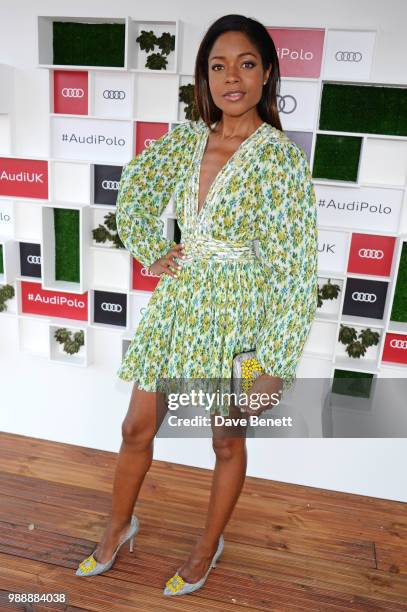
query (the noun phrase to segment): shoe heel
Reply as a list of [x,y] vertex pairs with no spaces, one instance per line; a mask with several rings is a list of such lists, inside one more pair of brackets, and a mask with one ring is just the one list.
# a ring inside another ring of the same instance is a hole
[[134,546],[134,537],[133,535],[130,539],[129,544],[129,548],[131,553],[133,552]]

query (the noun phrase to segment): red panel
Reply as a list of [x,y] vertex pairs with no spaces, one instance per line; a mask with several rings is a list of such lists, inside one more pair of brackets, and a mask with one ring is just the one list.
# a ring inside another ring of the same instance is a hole
[[320,76],[322,60],[325,29],[286,28],[269,27],[267,29],[273,40],[276,48],[279,59],[280,73],[282,77],[318,78]]
[[139,262],[133,258],[132,281],[132,289],[137,290],[149,291],[153,292],[157,285],[160,279],[160,276],[153,275],[152,273],[147,271],[147,269]]
[[387,333],[386,335],[382,359],[382,361],[397,363],[407,364],[407,335],[404,335],[392,333]]
[[13,158],[0,158],[0,195],[5,196],[23,197],[32,198],[48,199],[48,162],[44,160],[37,160]]
[[84,321],[88,321],[88,292],[81,294],[66,292],[47,290],[43,289],[40,283],[21,281],[22,314],[33,314],[79,320]]
[[88,71],[72,71],[54,70],[54,113],[88,115]]
[[136,122],[135,127],[135,131],[136,149],[135,153],[138,154],[145,148],[149,145],[152,140],[156,140],[164,134],[168,132],[169,127],[169,123],[147,122]]
[[347,272],[385,276],[391,275],[391,267],[395,245],[395,238],[386,236],[354,233],[352,236],[350,252]]

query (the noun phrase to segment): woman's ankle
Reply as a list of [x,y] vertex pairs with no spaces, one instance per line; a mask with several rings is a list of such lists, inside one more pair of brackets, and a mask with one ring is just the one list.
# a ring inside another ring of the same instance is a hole
[[122,519],[113,519],[111,518],[108,523],[107,528],[108,531],[113,534],[117,534],[121,533],[124,529],[130,525],[131,521],[131,517],[127,519],[126,518]]

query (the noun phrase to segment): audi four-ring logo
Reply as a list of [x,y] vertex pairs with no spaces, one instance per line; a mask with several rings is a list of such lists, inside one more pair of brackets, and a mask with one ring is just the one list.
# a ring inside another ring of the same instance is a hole
[[110,99],[121,100],[125,99],[126,95],[125,91],[119,90],[107,90],[107,89],[103,91],[103,98],[106,99]]
[[121,305],[120,304],[116,304],[103,302],[101,305],[101,309],[104,311],[113,312],[122,312],[123,309]]
[[363,248],[359,249],[358,254],[361,258],[377,259],[381,259],[384,257],[384,253],[382,250],[372,249]]
[[377,296],[374,294],[359,292],[353,292],[352,295],[352,299],[356,301],[369,302],[374,302],[377,300]]
[[407,340],[393,339],[389,343],[392,348],[396,348],[400,349],[407,350]]
[[155,139],[151,139],[147,138],[144,142],[144,146],[147,147],[153,142],[154,142]]
[[335,58],[337,61],[352,62],[360,62],[362,59],[362,53],[358,52],[346,51],[337,51],[335,54]]
[[31,264],[40,264],[41,262],[41,256],[35,255],[29,255],[27,258],[27,262]]
[[114,181],[105,179],[105,180],[102,181],[102,188],[106,190],[118,190],[119,182],[120,181]]
[[295,98],[291,95],[287,95],[283,96],[277,94],[278,107],[278,111],[286,114],[290,114],[295,111],[297,107],[297,103]]
[[62,96],[66,98],[82,98],[85,94],[84,90],[81,88],[66,88],[66,87],[62,89]]

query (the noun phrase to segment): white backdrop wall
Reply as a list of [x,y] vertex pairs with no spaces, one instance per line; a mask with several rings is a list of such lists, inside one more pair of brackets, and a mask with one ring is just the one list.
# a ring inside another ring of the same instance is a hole
[[[239,13],[256,18],[269,26],[377,29],[376,51],[371,80],[378,83],[406,82],[405,61],[407,50],[405,31],[407,12],[405,0],[340,0],[293,0],[289,2],[252,0],[249,13],[243,0],[199,3],[182,0],[162,1],[148,3],[119,0],[115,2],[83,0],[19,0],[1,1],[0,8],[0,63],[15,65],[14,100],[15,156],[49,158],[49,71],[37,69],[36,15],[127,17],[151,20],[183,20],[182,47],[191,51],[180,56],[179,72],[192,75],[196,51],[202,35],[209,23],[224,14]],[[132,385],[118,379],[116,355],[120,353],[120,333],[100,329],[95,336],[94,352],[98,358],[91,368],[71,368],[21,353],[18,348],[18,317],[0,317],[0,363],[1,397],[0,429],[8,432],[118,452],[121,440],[121,423],[126,413]],[[404,439],[248,439],[249,475],[329,489],[407,501],[407,480],[401,478],[401,466],[406,464],[407,450]],[[157,438],[154,458],[201,467],[212,467],[214,462],[210,439],[175,440]],[[308,360],[307,375],[325,376],[320,362]]]

